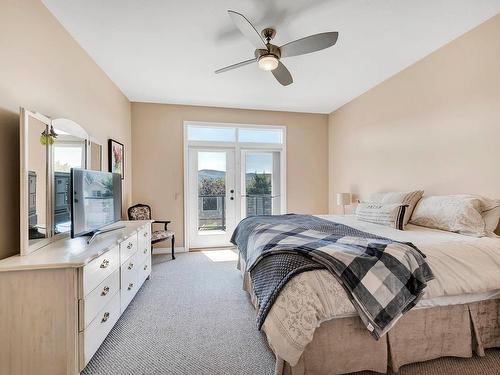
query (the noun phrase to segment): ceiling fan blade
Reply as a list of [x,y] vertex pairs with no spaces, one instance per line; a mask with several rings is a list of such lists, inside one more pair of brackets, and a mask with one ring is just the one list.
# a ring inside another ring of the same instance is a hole
[[240,31],[252,44],[256,49],[267,49],[266,43],[265,43],[260,35],[255,28],[246,17],[239,13],[228,9],[228,13],[232,20],[235,25]]
[[280,61],[276,69],[272,70],[272,73],[279,83],[283,85],[283,86],[287,86],[294,82],[290,72],[289,71]]
[[254,59],[251,59],[234,64],[228,66],[217,70],[215,72],[216,74],[221,73],[234,69],[250,64],[257,61],[257,58],[252,58]]
[[336,42],[338,38],[338,32],[324,32],[326,33],[321,33],[302,38],[288,43],[280,47],[281,57],[287,57],[301,55],[306,54],[324,49],[333,46]]

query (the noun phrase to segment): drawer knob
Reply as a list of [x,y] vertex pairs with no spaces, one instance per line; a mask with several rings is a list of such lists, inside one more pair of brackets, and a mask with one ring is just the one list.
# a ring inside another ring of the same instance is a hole
[[102,323],[106,322],[109,318],[110,315],[109,312],[105,312],[101,321],[101,323]]
[[109,288],[108,286],[105,286],[102,291],[101,294],[101,296],[104,296],[108,294],[110,289]]
[[130,241],[127,246],[127,249],[131,249],[133,246],[133,245]]
[[134,264],[133,263],[129,263],[128,269],[131,270],[133,268]]
[[133,288],[134,284],[133,283],[129,283],[128,288],[126,289],[131,290]]
[[109,264],[109,260],[105,259],[104,259],[100,266],[100,268],[104,268],[108,267]]
[[143,269],[146,270],[147,270],[148,266],[149,265],[145,265]]

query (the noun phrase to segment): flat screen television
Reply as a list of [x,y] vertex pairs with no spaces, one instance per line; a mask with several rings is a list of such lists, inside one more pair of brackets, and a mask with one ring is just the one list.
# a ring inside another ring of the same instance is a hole
[[71,221],[71,237],[75,237],[95,234],[98,231],[105,226],[115,223],[121,219],[121,209],[122,195],[121,176],[115,173],[103,172],[72,168],[70,182],[72,220]]

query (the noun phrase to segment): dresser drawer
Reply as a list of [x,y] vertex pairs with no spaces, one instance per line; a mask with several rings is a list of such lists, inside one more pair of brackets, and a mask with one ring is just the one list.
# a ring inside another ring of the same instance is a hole
[[138,283],[139,288],[146,279],[150,276],[151,272],[151,257],[150,255],[145,259],[143,261],[138,268]]
[[121,241],[120,248],[120,260],[121,264],[122,264],[127,261],[129,257],[133,255],[137,250],[138,240],[137,234],[134,234],[122,242]]
[[80,331],[83,331],[97,315],[102,308],[113,298],[116,293],[119,293],[120,285],[120,272],[118,268],[114,272],[103,281],[83,299],[79,299],[79,321]]
[[137,253],[140,259],[139,259],[138,263],[142,263],[145,259],[151,256],[151,233],[150,226],[148,226],[140,231],[139,230],[138,237],[138,251]]
[[148,224],[142,228],[141,229],[138,233],[138,251],[142,254],[146,254],[150,253],[151,249],[151,225]]
[[119,268],[119,248],[116,246],[83,267],[82,272],[83,276],[82,277],[83,281],[82,283],[83,293],[82,298],[92,291],[103,281],[116,270]]
[[122,265],[120,271],[121,287],[120,291],[121,297],[121,311],[123,312],[126,308],[135,295],[138,289],[137,281],[138,269],[138,265],[136,262],[137,257],[135,253]]
[[117,292],[112,299],[101,309],[95,318],[84,331],[79,334],[80,346],[80,369],[83,369],[92,357],[106,337],[120,316],[120,296]]

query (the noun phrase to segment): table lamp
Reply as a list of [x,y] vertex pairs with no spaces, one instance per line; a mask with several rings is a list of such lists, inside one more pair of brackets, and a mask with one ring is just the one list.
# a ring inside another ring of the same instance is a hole
[[343,208],[343,215],[345,215],[345,206],[351,204],[351,193],[337,193],[336,195],[337,205],[341,205]]

